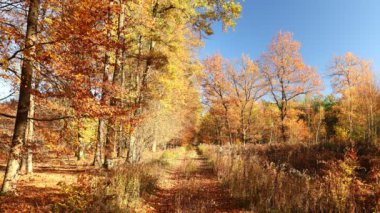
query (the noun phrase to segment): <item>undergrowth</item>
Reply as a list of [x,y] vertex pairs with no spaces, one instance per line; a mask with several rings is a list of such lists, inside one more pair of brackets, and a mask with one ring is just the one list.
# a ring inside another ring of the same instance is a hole
[[185,154],[186,148],[182,148],[173,149],[164,151],[160,158],[146,163],[135,165],[131,165],[127,164],[109,171],[103,171],[96,175],[80,175],[76,184],[68,185],[64,183],[60,183],[62,190],[66,195],[66,199],[64,202],[55,204],[52,208],[52,212],[131,212],[140,211],[144,212],[149,211],[143,199],[154,192],[160,179],[164,172],[162,167],[171,166],[176,159]]
[[241,147],[226,147],[220,148],[216,146],[202,144],[200,147],[201,152],[209,159],[220,181],[226,186],[232,197],[243,200],[254,212],[323,212],[327,210],[334,212],[376,212],[380,210],[380,206],[379,195],[380,189],[377,181],[369,182],[360,178],[357,173],[358,168],[360,167],[358,159],[357,152],[353,149],[345,151],[342,159],[337,159],[326,162],[321,175],[313,174],[295,169],[293,166],[285,161],[272,162],[264,155],[264,147],[259,147],[260,151],[254,150],[256,148],[245,149]]

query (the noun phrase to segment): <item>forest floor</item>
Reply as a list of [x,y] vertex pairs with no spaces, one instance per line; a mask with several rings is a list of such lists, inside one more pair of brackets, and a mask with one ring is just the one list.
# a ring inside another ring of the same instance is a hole
[[[79,175],[84,173],[88,174],[95,171],[91,166],[79,165],[72,165],[68,164],[56,165],[36,164],[34,170],[34,174],[23,175],[19,175],[19,180],[17,184],[15,192],[4,196],[0,196],[0,213],[5,212],[50,212],[52,204],[60,203],[64,201],[66,197],[66,194],[62,192],[62,184],[70,185],[71,184],[75,184]],[[5,166],[3,163],[0,167],[0,181],[2,184],[5,170]]]
[[227,190],[224,189],[215,175],[212,168],[207,159],[200,155],[199,150],[189,150],[186,155],[181,158],[176,159],[172,168],[167,170],[167,175],[164,179],[163,184],[160,184],[160,188],[147,201],[150,206],[157,212],[238,212],[244,212],[243,203],[238,200],[231,198]]
[[[200,155],[198,150],[193,149],[188,151],[183,155],[171,160],[170,165],[161,168],[165,170],[159,178],[158,187],[152,195],[146,197],[143,211],[154,212],[241,212],[244,210],[242,202],[231,198],[228,192],[220,183],[207,159]],[[5,196],[0,196],[0,213],[5,212],[51,212],[53,204],[63,203],[68,196],[62,190],[61,184],[71,185],[76,183],[80,174],[91,174],[96,175],[97,170],[90,166],[88,161],[77,164],[74,159],[67,163],[54,165],[44,164],[35,164],[34,174],[30,175],[20,175],[17,185],[16,192]],[[5,168],[5,164],[0,164],[0,182],[2,183]]]

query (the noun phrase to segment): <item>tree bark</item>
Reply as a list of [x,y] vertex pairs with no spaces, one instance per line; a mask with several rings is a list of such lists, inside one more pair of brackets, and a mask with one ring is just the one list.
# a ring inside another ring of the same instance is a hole
[[23,141],[25,138],[26,131],[28,122],[27,123],[28,114],[30,106],[30,101],[32,85],[33,67],[32,60],[30,56],[35,54],[35,49],[32,47],[35,40],[36,35],[37,31],[37,25],[39,12],[40,2],[39,0],[31,0],[30,2],[27,20],[27,24],[25,40],[25,46],[24,57],[21,69],[21,76],[20,91],[14,131],[10,150],[4,179],[1,192],[4,193],[8,192],[12,190],[12,183],[16,182],[17,173],[19,166],[19,161],[21,157],[23,146]]
[[233,140],[231,128],[230,123],[228,117],[228,108],[226,104],[223,104],[223,106],[225,110],[224,109],[225,113],[225,122],[228,133],[229,141],[229,145],[232,145],[233,144]]
[[280,126],[281,134],[281,138],[283,143],[285,143],[287,141],[286,130],[285,120],[286,118],[286,112],[284,108],[284,106],[282,106],[281,111],[280,120],[281,118],[281,128]]
[[106,124],[104,119],[99,119],[98,126],[98,133],[96,147],[94,157],[93,166],[101,166],[103,162],[102,161],[102,148],[105,143],[107,131]]
[[[33,173],[32,155],[33,155],[32,149],[30,147],[33,142],[34,134],[34,121],[31,119],[29,119],[28,122],[28,127],[26,135],[26,140],[25,142],[28,148],[27,147],[26,160],[26,174],[30,174]],[[30,117],[34,117],[35,107],[34,98],[32,94],[30,100],[29,118]]]
[[[24,148],[23,153],[21,164],[20,173],[23,174],[30,174],[33,172],[32,157],[32,149],[29,147],[32,145],[29,145],[33,142],[34,132],[34,120],[30,119],[28,119],[27,129],[26,134],[24,141],[25,150]],[[30,117],[34,117],[34,99],[33,95],[31,95],[30,100],[30,107],[28,115]]]
[[28,149],[27,152],[28,152],[27,155],[26,170],[27,175],[28,174],[32,174],[33,172],[33,164],[32,157],[33,159],[33,154],[31,149]]
[[[111,118],[108,123],[107,134],[106,138],[105,153],[104,167],[107,169],[113,168],[114,164],[113,162],[116,157],[116,145],[115,136],[116,120],[115,118]],[[122,86],[122,72],[123,72],[121,63],[123,52],[122,48],[116,48],[115,61],[113,77],[113,81],[112,84],[115,86]],[[118,28],[117,33],[120,44],[124,44],[123,32],[125,16],[125,7],[124,3],[120,0],[120,13],[118,19]],[[116,97],[112,97],[110,104],[112,106],[116,106],[118,102]]]
[[84,159],[85,155],[85,146],[83,140],[83,138],[79,131],[79,127],[78,130],[78,144],[79,142],[76,155],[78,161],[80,161]]
[[116,127],[116,125],[115,118],[111,118],[110,120],[109,118],[109,125],[107,128],[106,140],[105,147],[105,153],[103,167],[107,169],[111,169],[114,165],[114,161],[116,158],[117,157],[116,152],[116,145],[115,141],[116,137],[116,132],[114,128]]
[[136,162],[137,155],[136,151],[137,151],[136,141],[136,137],[132,134],[130,137],[130,142],[128,151],[127,160],[128,163],[133,164]]

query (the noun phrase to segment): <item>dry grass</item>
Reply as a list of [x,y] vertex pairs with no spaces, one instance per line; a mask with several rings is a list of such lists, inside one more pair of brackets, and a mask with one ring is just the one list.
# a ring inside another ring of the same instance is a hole
[[77,183],[73,184],[62,184],[62,189],[65,193],[66,197],[66,202],[58,203],[52,207],[54,211],[76,212],[80,211],[89,212],[148,212],[152,211],[152,207],[148,205],[145,201],[160,186],[167,184],[166,177],[167,179],[166,168],[177,167],[179,158],[183,158],[186,154],[186,149],[183,147],[156,153],[146,152],[142,164],[134,165],[125,164],[111,171],[102,171],[96,176],[83,175],[79,177]]
[[[91,209],[100,209],[111,210],[106,206],[113,206],[123,208],[131,208],[132,204],[136,209],[144,207],[141,197],[150,192],[154,189],[157,180],[160,175],[161,165],[158,160],[163,152],[152,153],[146,151],[143,166],[127,166],[111,172],[106,172],[101,169],[96,169],[91,166],[92,160],[92,156],[88,156],[86,160],[78,161],[73,157],[59,157],[46,158],[42,161],[38,160],[34,164],[34,173],[31,175],[19,175],[15,193],[4,196],[0,196],[0,212],[16,212],[20,211],[29,212],[35,212],[64,211],[68,212],[83,211]],[[127,192],[122,195],[124,196],[114,197],[118,190],[124,187],[118,187],[119,184],[125,186]],[[2,163],[2,170],[0,174],[0,181],[2,182],[6,164]],[[128,201],[128,206],[124,206],[125,201]],[[104,200],[106,205],[102,204]],[[114,204],[120,201],[120,204]]]
[[[219,178],[225,185],[233,197],[242,199],[249,205],[253,211],[262,212],[280,211],[281,212],[319,212],[327,209],[334,212],[363,212],[380,211],[380,206],[379,195],[380,189],[377,181],[371,182],[364,180],[359,176],[358,171],[360,168],[359,160],[355,151],[347,151],[342,160],[338,158],[331,159],[323,168],[320,174],[312,173],[295,169],[290,162],[296,159],[292,154],[282,152],[286,155],[281,155],[281,147],[265,147],[261,145],[257,147],[257,150],[253,147],[246,149],[239,147],[223,147],[223,150],[217,147],[208,145],[201,145],[201,149],[204,155],[210,159]],[[307,156],[317,155],[318,153],[312,154],[313,149],[308,150],[309,154],[304,150],[308,147],[303,146],[301,150]],[[306,169],[310,162],[306,161],[296,164]],[[276,157],[270,155],[276,149]],[[297,148],[293,147],[293,154],[297,152]],[[269,159],[278,159],[274,162],[270,161]],[[286,151],[289,147],[284,146]],[[302,155],[294,154],[301,157]]]

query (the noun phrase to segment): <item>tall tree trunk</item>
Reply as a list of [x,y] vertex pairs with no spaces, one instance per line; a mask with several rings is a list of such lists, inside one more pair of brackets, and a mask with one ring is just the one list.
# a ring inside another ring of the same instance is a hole
[[[115,139],[116,139],[115,135],[116,133],[115,128],[117,128],[116,123],[116,118],[111,118],[108,123],[107,134],[106,138],[105,153],[104,167],[108,169],[114,166],[113,162],[116,157],[116,143]],[[123,51],[120,47],[116,49],[115,59],[114,72],[112,85],[122,87],[122,72],[123,72],[121,63]],[[120,13],[118,19],[118,31],[117,29],[118,40],[120,44],[124,44],[123,32],[125,16],[125,7],[124,3],[120,0],[119,5],[120,3]],[[112,97],[110,104],[112,106],[117,106],[118,101],[116,97]]]
[[[93,164],[91,165],[100,167],[103,165],[102,158],[102,150],[104,145],[106,141],[107,127],[106,119],[102,118],[99,118],[98,125],[98,131],[95,150]],[[109,61],[110,63],[110,56],[108,48],[106,47],[105,49],[103,71],[103,80],[102,78],[103,84],[101,94],[101,98],[100,103],[103,104],[108,104],[107,95],[108,97],[107,91],[104,85],[109,82],[108,75],[108,74],[110,66]],[[111,10],[111,2],[109,2],[107,16],[107,20],[108,24],[112,21]],[[111,39],[111,31],[108,26],[107,29],[107,39]]]
[[[145,67],[143,71],[141,81],[140,80],[137,74],[136,78],[136,82],[138,94],[138,98],[136,102],[139,106],[138,108],[133,115],[135,117],[143,114],[144,107],[140,104],[143,103],[144,99],[144,91],[147,87],[148,74],[150,70],[152,65],[152,61],[150,57],[148,57],[148,58],[145,62]],[[129,147],[127,155],[127,162],[132,163],[136,163],[138,157],[137,148],[137,141],[135,135],[138,127],[136,127],[130,134]],[[149,53],[150,55],[153,51],[155,44],[154,40],[150,40],[149,45]],[[142,45],[142,37],[140,37],[139,42],[139,46]],[[139,48],[139,56],[140,54],[141,48],[140,50]],[[136,67],[139,67],[139,63],[138,61],[138,66]]]
[[14,132],[12,140],[11,147],[9,154],[8,159],[6,170],[1,192],[5,193],[12,190],[12,183],[16,181],[17,171],[19,167],[19,161],[22,153],[23,145],[23,141],[25,137],[27,126],[28,115],[30,104],[31,91],[32,87],[33,65],[30,56],[31,55],[35,54],[35,50],[33,47],[37,31],[37,26],[40,3],[40,0],[30,0],[29,8],[27,20],[27,24],[25,40],[25,48],[24,57],[21,70],[21,77],[20,90]]

